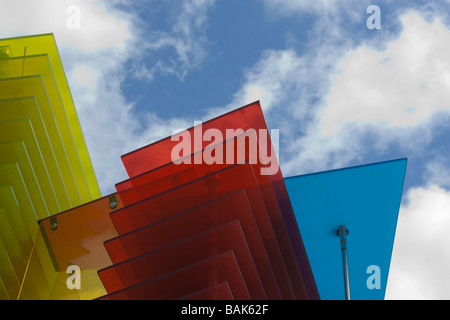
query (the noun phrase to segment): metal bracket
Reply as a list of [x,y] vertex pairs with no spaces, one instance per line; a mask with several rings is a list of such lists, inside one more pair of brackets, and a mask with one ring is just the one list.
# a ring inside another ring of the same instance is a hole
[[52,217],[50,220],[50,227],[52,231],[54,231],[58,228],[58,224],[57,217]]
[[347,237],[349,233],[349,232],[345,227],[345,225],[340,225],[338,230],[337,233],[340,238],[340,241],[342,257],[344,276],[345,298],[346,300],[350,300],[350,294],[349,273],[348,268]]
[[118,202],[118,200],[116,196],[111,196],[109,199],[109,204],[111,209],[113,209],[117,208]]

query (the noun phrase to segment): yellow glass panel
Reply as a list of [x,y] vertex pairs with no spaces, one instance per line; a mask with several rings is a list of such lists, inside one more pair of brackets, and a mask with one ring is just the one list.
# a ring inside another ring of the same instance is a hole
[[[29,171],[27,167],[21,168],[20,164],[13,159],[9,159],[11,163],[15,163],[19,169],[21,173],[21,177],[23,180],[26,186],[29,191],[30,198],[32,201],[34,209],[35,207],[36,217],[44,217],[49,216],[49,212],[45,202],[44,202],[41,190],[36,183],[35,179],[33,179],[33,173]],[[10,146],[5,145],[0,143],[0,152],[5,151],[13,151],[7,149],[14,149]]]
[[[37,218],[34,212],[34,207],[29,195],[29,190],[27,189],[19,168],[16,163],[2,163],[0,166],[0,190],[5,191],[11,186],[14,190],[14,199],[5,199],[2,194],[2,203],[11,204],[12,201],[20,203],[20,210],[16,210],[20,215],[8,214],[8,218],[12,226],[16,232],[17,239],[21,242],[21,248],[23,253],[22,258],[23,262],[28,262],[38,228]],[[24,276],[23,265],[17,260],[12,261],[11,257],[8,253],[12,250],[19,250],[16,248],[10,248],[9,244],[3,243],[0,247],[1,264],[4,265],[0,272],[1,278],[10,295],[13,294],[12,299],[16,298],[19,292],[20,285]],[[30,274],[38,272],[43,280],[40,285],[48,281],[51,268],[51,263],[50,259],[46,258],[46,251],[40,250],[36,250],[35,265],[33,270],[29,270]],[[29,285],[34,283],[34,279]],[[25,237],[29,239],[22,239]]]
[[[0,285],[0,299],[13,299],[17,296],[18,282],[22,280],[25,273],[26,266],[32,246],[34,240],[30,236],[26,226],[20,209],[16,200],[12,186],[0,186],[0,203],[4,206],[0,210],[0,238],[3,242],[2,254],[4,254],[3,259],[8,262],[5,267],[11,265],[14,270],[14,275],[10,272],[0,273],[0,282],[8,284],[4,292],[6,296],[1,293],[2,290]],[[8,293],[11,289],[14,293],[12,297]]]
[[[75,183],[60,135],[50,106],[46,97],[45,91],[40,76],[37,76],[24,79],[19,79],[8,81],[6,86],[4,81],[0,80],[0,96],[13,97],[17,96],[17,90],[23,87],[27,88],[26,93],[36,96],[21,98],[0,100],[0,120],[10,120],[22,118],[29,118],[38,141],[46,164],[49,169],[49,179],[50,179],[62,210],[66,210],[81,203]],[[75,205],[70,205],[72,200]],[[68,192],[70,192],[70,201]]]
[[[24,181],[26,182],[28,189],[33,190],[33,194],[36,194],[36,199],[32,201],[36,201],[41,205],[45,206],[49,215],[55,214],[60,212],[60,209],[47,174],[41,171],[35,171],[31,163],[30,158],[23,142],[24,141],[12,141],[10,142],[0,143],[0,162],[17,162],[22,173]],[[42,184],[43,188],[40,188]],[[46,192],[42,192],[43,189]]]
[[[73,138],[72,129],[68,121],[62,101],[60,92],[49,61],[47,54],[38,55],[5,59],[1,62],[6,65],[4,68],[5,78],[14,78],[32,75],[41,75],[47,95],[51,105],[62,138],[73,175],[75,179],[79,194],[83,203],[92,200],[92,198],[82,165],[79,156],[76,143]],[[25,96],[22,92],[19,97]],[[26,90],[26,86],[21,88]]]
[[[4,245],[3,237],[0,238],[0,273],[2,276],[2,281],[7,291],[1,295],[6,295],[6,300],[17,295],[19,291],[20,285],[20,279],[17,275],[14,267],[12,263],[8,254],[7,250]],[[0,210],[0,216],[2,213]]]
[[22,216],[24,220],[29,236],[30,236],[36,233],[38,227],[37,222],[38,218],[32,201],[25,183],[17,163],[0,163],[0,186],[12,186],[17,200],[20,205]]
[[[34,168],[36,171],[41,170],[43,174],[49,175],[54,185],[55,191],[62,187],[62,190],[70,190],[69,187],[71,181],[63,180],[61,178],[54,157],[51,157],[52,153],[47,153],[50,147],[45,139],[41,139],[42,147],[37,140],[30,119],[26,118],[27,119],[19,119],[0,122],[0,143],[19,140],[23,140]],[[77,205],[81,203],[80,198],[73,191],[69,192],[65,191],[71,198],[71,206]],[[48,213],[40,213],[39,217],[42,218],[49,215]]]
[[[11,186],[14,190],[15,197],[21,205],[21,212],[26,231],[22,232],[22,236],[28,236],[30,242],[34,241],[29,236],[37,231],[36,214],[29,194],[17,163],[2,163],[0,166],[0,185],[2,189],[6,188]],[[0,243],[0,275],[10,297],[17,296],[23,274],[18,274],[21,265],[15,267],[8,254],[11,251],[7,243]],[[5,202],[11,202],[11,199]],[[17,221],[10,221],[13,222],[17,223]]]
[[[35,297],[46,300],[73,299],[95,299],[107,293],[96,271],[113,264],[102,242],[117,236],[117,232],[109,217],[110,212],[123,206],[122,202],[117,194],[112,194],[42,220],[40,224],[38,233],[30,259],[27,273],[24,278],[22,291],[20,292],[19,299],[31,299]],[[71,287],[70,284],[76,285],[75,277],[79,277],[80,287]],[[80,273],[70,270],[71,266],[76,266]],[[45,263],[46,271],[42,270]]]
[[101,196],[101,195],[89,155],[85,142],[76,111],[59,54],[53,34],[43,34],[31,36],[10,38],[0,40],[0,47],[4,47],[4,55],[15,57],[20,56],[41,54],[46,53],[50,62],[57,85],[60,93],[61,99],[78,153],[93,200]]
[[22,210],[19,205],[13,187],[10,185],[2,185],[0,188],[0,202],[5,210],[7,214],[13,230],[16,234],[16,238],[21,249],[27,261],[28,255],[31,250],[34,239],[31,238],[24,220]]

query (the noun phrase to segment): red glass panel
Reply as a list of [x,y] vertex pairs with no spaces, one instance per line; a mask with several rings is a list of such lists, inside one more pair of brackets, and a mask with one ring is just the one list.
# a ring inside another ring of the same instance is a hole
[[[171,189],[204,176],[207,174],[227,168],[234,164],[248,162],[257,165],[259,171],[261,166],[255,159],[251,157],[246,146],[251,144],[255,146],[254,152],[259,153],[258,145],[256,144],[257,136],[254,130],[249,131],[225,141],[209,146],[201,151],[189,155],[180,159],[180,163],[169,162],[164,165],[133,177],[120,183],[116,184],[116,189],[120,194],[123,201],[127,205]],[[209,163],[211,164],[196,164],[195,159],[198,155],[202,156],[202,153],[208,152],[213,153],[213,150],[217,151],[217,154],[221,154],[220,161]],[[262,155],[261,158],[266,159]]]
[[[264,290],[255,265],[238,220],[233,221],[208,231],[155,250],[99,271],[99,275],[103,282],[107,291],[112,292],[125,288],[191,264],[228,251],[233,251],[249,292],[252,299],[259,300],[265,300],[267,297]],[[120,284],[120,286],[110,284]]]
[[[191,138],[190,143],[190,149],[192,153],[199,152],[210,145],[210,141],[204,138],[204,133],[211,129],[219,130],[224,138],[227,137],[227,130],[241,129],[245,132],[252,131],[257,135],[258,160],[254,165],[255,174],[268,209],[271,214],[271,221],[286,263],[287,268],[295,288],[296,297],[300,299],[307,298],[318,298],[318,294],[301,237],[298,229],[298,225],[287,193],[282,174],[280,169],[273,174],[267,175],[261,174],[261,168],[269,167],[261,162],[262,157],[266,153],[270,158],[270,168],[278,168],[278,163],[275,156],[268,130],[259,102],[255,102],[226,114],[193,127],[187,130]],[[152,191],[147,187],[133,183],[133,177],[144,178],[149,171],[154,170],[154,175],[157,170],[188,170],[183,174],[170,176],[171,181],[165,178],[165,184],[160,180],[154,184],[162,193],[162,189],[176,186],[201,175],[200,171],[206,172],[208,170],[215,171],[220,165],[215,164],[177,165],[170,165],[173,159],[172,151],[180,142],[170,136],[164,139],[129,153],[122,156],[122,160],[128,173],[132,178],[123,185],[117,187],[126,205],[154,194],[157,190]],[[266,132],[266,139],[262,139],[261,132]],[[268,193],[275,193],[270,197],[266,197],[266,188]],[[260,147],[265,144],[265,152],[261,152]],[[130,189],[131,184],[135,187]],[[192,159],[196,156],[191,155]]]
[[[284,299],[293,299],[293,289],[287,272],[285,263],[282,256],[261,194],[251,165],[247,164],[235,165],[184,185],[170,190],[161,194],[138,202],[111,213],[111,218],[119,233],[122,234],[171,216],[177,213],[188,210],[212,200],[239,190],[245,189],[250,204],[267,252],[281,292]],[[234,210],[233,206],[228,206],[229,210]]]
[[179,298],[176,300],[233,300],[232,294],[227,282],[222,282],[216,286],[201,290],[187,295]]
[[[238,300],[249,300],[250,296],[240,272],[238,264],[232,251],[230,251],[208,259],[158,277],[140,283],[136,285],[99,298],[107,300],[173,300],[216,285],[222,282],[227,282],[231,290],[233,297]],[[205,277],[205,274],[211,274],[211,277]]]
[[[115,238],[104,243],[113,262],[118,263],[155,249],[211,229],[217,225],[221,225],[238,219],[265,290],[269,299],[281,299],[279,289],[265,248],[249,203],[245,191],[239,191],[202,205],[186,212],[182,212],[143,227],[135,231]],[[213,214],[217,215],[213,221]]]
[[[235,110],[205,122],[200,125],[187,129],[191,138],[190,153],[195,153],[202,150],[212,143],[203,138],[204,132],[210,129],[215,129],[221,132],[223,138],[231,135],[229,131],[227,135],[227,130],[236,129],[242,129],[243,131],[254,130],[258,134],[260,129],[267,130],[267,126],[259,102],[256,102]],[[179,141],[173,141],[171,136],[131,152],[122,156],[122,160],[129,176],[133,177],[164,165],[172,161],[172,151]],[[271,141],[269,136],[267,142],[271,147]]]

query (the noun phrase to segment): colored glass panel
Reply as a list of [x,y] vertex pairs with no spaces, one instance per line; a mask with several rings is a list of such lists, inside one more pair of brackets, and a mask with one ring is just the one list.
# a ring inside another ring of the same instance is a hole
[[[106,240],[115,237],[117,233],[109,217],[109,213],[113,208],[119,208],[123,205],[118,194],[113,194],[41,220],[34,247],[30,258],[28,271],[25,278],[20,296],[21,299],[28,299],[33,296],[42,299],[93,299],[106,294],[105,290],[96,271],[113,264],[103,245]],[[81,273],[81,289],[71,290],[67,285],[70,274],[67,273],[68,268],[73,265],[78,266]]]
[[[39,181],[34,171],[27,152],[24,145],[23,141],[11,141],[13,142],[0,143],[0,162],[16,162],[21,171],[22,177],[24,180],[28,190],[30,190],[30,196],[32,199],[35,207],[42,208],[42,212],[49,216],[50,212],[55,213],[60,212],[54,194],[47,192],[44,197]],[[44,175],[39,175],[40,178],[45,178]]]
[[[15,247],[16,242],[8,242],[2,243],[0,250],[2,268],[0,272],[2,282],[4,283],[5,289],[9,298],[15,298],[19,290],[21,280],[24,274],[21,267],[23,264],[19,261],[19,265],[13,265],[13,263],[18,261],[7,254],[12,251],[23,250],[22,259],[27,259],[27,255],[31,247],[31,242],[24,241],[23,237],[29,237],[30,234],[36,233],[37,229],[35,210],[26,185],[24,181],[19,167],[17,163],[13,162],[11,163],[0,163],[0,188],[1,192],[0,199],[3,207],[8,209],[8,220],[11,218],[12,226],[17,227],[16,232],[22,232],[20,236],[22,247],[20,248]],[[11,217],[10,212],[13,213],[21,213],[22,215],[18,217]],[[20,210],[16,207],[14,211],[9,209],[20,202]]]
[[47,54],[51,67],[52,72],[57,85],[64,110],[73,140],[75,144],[79,159],[81,162],[86,181],[87,181],[92,200],[101,196],[101,195],[87,148],[85,142],[71,94],[53,34],[44,34],[31,36],[0,39],[0,47],[7,47],[7,50],[4,50],[4,56],[15,57],[27,56],[32,55]]
[[[1,217],[0,230],[3,241],[1,253],[5,262],[0,264],[7,269],[11,266],[14,272],[0,272],[0,282],[5,284],[0,290],[0,295],[6,299],[16,299],[19,289],[21,281],[25,273],[26,264],[33,245],[33,240],[29,235],[28,227],[24,219],[24,215],[22,211],[27,208],[26,203],[22,203],[22,208],[19,207],[18,200],[23,200],[23,194],[19,192],[27,189],[19,183],[16,187],[19,193],[15,193],[12,185],[0,185],[0,202],[3,207],[4,216]],[[38,227],[35,223],[32,227]],[[9,180],[14,184],[13,180]]]
[[[262,170],[269,162],[265,153],[258,145],[258,138],[255,130],[249,129],[245,132],[224,142],[208,146],[203,150],[180,159],[180,163],[171,162],[162,166],[131,178],[115,186],[126,204],[132,203],[159,193],[215,171],[229,167],[236,163],[241,162],[245,159],[251,161],[259,187],[269,215],[281,251],[295,291],[296,297],[300,299],[306,298],[305,289],[300,270],[293,252],[292,247],[275,191],[273,183],[268,175],[261,174]],[[194,162],[197,156],[214,152],[220,155],[220,161],[208,164],[199,164]],[[255,157],[248,151],[258,152],[260,161],[256,161]],[[225,161],[230,158],[235,161]],[[252,143],[255,147],[251,147]]]
[[16,163],[0,163],[0,186],[13,186],[14,194],[18,203],[19,203],[22,210],[24,220],[26,224],[29,234],[36,234],[38,226],[36,222],[37,218],[35,209],[34,205],[22,176],[20,169]]
[[7,242],[11,239],[8,228],[9,227],[8,223],[4,224],[5,222],[6,214],[4,209],[0,208],[0,227],[0,274],[2,275],[1,280],[2,286],[0,286],[0,299],[9,299],[16,296],[19,288],[20,282],[20,272],[25,270],[16,269],[12,260],[16,258],[16,252],[12,252],[12,246],[7,247]]
[[[285,254],[287,266],[291,277],[295,283],[295,288],[306,288],[306,293],[301,289],[296,290],[296,296],[300,299],[307,298],[315,299],[319,297],[312,273],[304,247],[282,175],[281,170],[274,171],[266,171],[272,185],[266,184],[267,188],[273,188],[280,211],[275,211],[273,223]],[[220,133],[224,140],[248,131],[254,131],[257,136],[258,148],[257,155],[270,155],[270,167],[275,168],[279,167],[275,152],[259,102],[253,103],[192,127],[179,134],[181,136],[185,134],[189,143],[188,153],[196,153],[208,147],[211,143],[204,135],[210,130]],[[181,141],[172,137],[168,137],[122,156],[123,163],[130,177],[134,178],[151,170],[168,164],[174,160],[173,151]],[[255,171],[257,179],[264,178],[260,168],[269,168],[260,157],[254,165],[260,169]],[[209,165],[203,163],[202,166],[209,167]],[[262,185],[261,189],[266,188]]]
[[[65,148],[70,165],[71,173],[75,180],[78,191],[83,203],[93,199],[90,193],[89,187],[87,183],[82,165],[80,161],[76,144],[73,137],[61,98],[61,95],[52,70],[49,59],[47,54],[31,56],[10,58],[3,60],[2,63],[6,64],[5,73],[5,78],[14,78],[35,75],[40,75],[41,77],[56,120],[63,139]],[[7,81],[3,84],[7,85]]]
[[[151,279],[136,285],[99,298],[106,300],[140,300],[144,299],[161,300],[171,300],[180,298],[194,292],[204,289],[222,282],[227,282],[235,299],[240,300],[249,300],[250,296],[246,287],[233,252],[230,251],[208,259],[158,277]],[[218,273],[213,281],[208,277],[203,276],[213,271]]]
[[[31,162],[35,171],[40,171],[50,177],[55,183],[60,183],[55,185],[65,190],[65,185],[61,179],[58,179],[58,169],[55,162],[45,160],[49,159],[53,158],[47,154],[47,158],[45,158],[42,149],[47,150],[46,147],[50,148],[47,140],[47,145],[45,140],[40,140],[44,143],[39,144],[29,118],[24,119],[19,119],[4,121],[0,121],[0,143],[5,142],[17,141],[18,140],[23,141]],[[38,220],[50,214],[46,209],[45,211],[39,211],[38,216]],[[78,194],[74,194],[78,199],[78,203],[80,202]]]
[[[265,122],[259,102],[237,109],[213,119],[202,123],[201,125],[195,126],[186,130],[191,138],[190,143],[190,150],[189,154],[201,151],[212,143],[206,139],[203,139],[205,131],[211,129],[219,131],[223,137],[222,141],[227,140],[248,130],[255,131],[259,139],[259,129],[267,131],[267,126]],[[178,140],[172,141],[171,136],[131,152],[122,156],[122,160],[127,171],[130,177],[136,176],[152,169],[157,168],[176,159],[172,159],[172,151],[179,142]],[[267,135],[266,146],[267,150],[273,150],[270,138],[271,137]],[[243,131],[236,131],[240,129]]]
[[[247,160],[248,162],[254,164],[255,170],[259,170],[260,165],[255,165],[256,161],[250,162],[250,158],[248,152],[246,152],[246,143],[251,144],[247,141],[257,141],[257,136],[254,130],[247,130],[249,131],[225,141],[209,146],[200,151],[179,159],[180,161],[176,163],[171,161],[157,168],[152,169],[148,171],[116,184],[116,188],[125,204],[130,204],[168,190],[196,179],[205,175],[231,166],[237,163],[243,163]],[[209,152],[219,154],[215,162],[203,165],[195,163],[197,157]],[[254,151],[259,153],[259,149],[256,144]]]
[[10,120],[24,118],[30,118],[34,130],[41,147],[45,161],[52,168],[49,173],[63,211],[81,203],[81,201],[67,156],[63,140],[61,138],[60,130],[54,117],[52,107],[48,99],[42,80],[40,76],[30,76],[6,80],[0,78],[0,97],[6,98],[0,101],[1,114],[0,116],[2,120]]
[[[336,232],[340,225],[344,225],[349,232],[347,239],[348,262],[351,299],[360,299],[375,300],[384,298],[392,250],[406,167],[406,159],[392,161],[286,178],[286,184],[297,218],[320,295],[322,299],[345,299],[344,290],[343,269],[339,237]],[[368,273],[368,268],[374,265],[380,267],[380,289],[370,289],[367,282],[372,273]]]
[[2,185],[0,188],[0,202],[4,208],[5,212],[8,217],[11,228],[15,233],[18,244],[22,251],[22,256],[24,259],[24,263],[28,259],[28,255],[32,248],[33,240],[28,234],[27,228],[22,211],[26,207],[20,208],[18,201],[18,197],[21,195],[16,195],[12,185]]
[[[245,238],[238,220],[236,220],[174,243],[156,249],[103,270],[98,271],[101,279],[106,279],[102,282],[109,293],[113,292],[170,272],[183,267],[222,253],[229,251],[233,251],[250,295],[251,299],[262,300],[267,299],[266,295]],[[213,270],[211,277],[217,276]]]
[[254,217],[246,195],[244,191],[239,191],[202,205],[193,209],[173,215],[167,219],[163,219],[132,232],[105,242],[105,246],[113,262],[118,263],[156,249],[206,231],[216,226],[238,220],[241,226],[268,298],[273,299],[281,299],[279,289]]
[[158,195],[125,207],[111,213],[111,218],[119,233],[122,234],[171,216],[175,214],[195,207],[236,191],[245,189],[248,198],[269,257],[283,297],[287,299],[293,299],[293,290],[279,246],[267,211],[252,166],[248,164],[238,164],[206,176]]
[[221,282],[217,286],[211,287],[204,289],[198,291],[179,298],[176,300],[233,300],[234,298],[232,295],[231,291],[227,282]]
[[[38,140],[43,157],[48,154],[46,158],[53,154],[51,146],[41,141],[48,136],[43,122],[38,120],[40,117],[39,109],[34,98],[20,98],[22,99],[0,100],[0,112],[1,110],[0,120],[9,120],[29,118],[36,136]],[[61,201],[65,205],[64,209],[70,208],[69,207],[67,194],[56,191],[50,178],[52,175],[47,175],[44,170],[34,170],[40,185],[42,186],[43,197],[45,197],[49,207],[50,214],[54,214],[59,212],[62,210],[59,203]],[[27,155],[23,156],[24,160],[30,162],[31,160],[28,155],[25,146],[23,146]],[[59,170],[55,173],[59,174]],[[65,191],[63,187],[61,191]]]

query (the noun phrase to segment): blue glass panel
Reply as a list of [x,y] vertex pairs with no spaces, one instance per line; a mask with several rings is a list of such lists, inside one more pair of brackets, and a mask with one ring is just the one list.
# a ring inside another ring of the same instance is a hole
[[[384,298],[394,239],[403,187],[407,158],[385,162],[286,178],[285,182],[314,275],[321,299],[345,299],[343,268],[340,239],[336,232],[340,225],[345,225],[349,232],[347,239],[350,292],[351,299],[377,300]],[[378,283],[380,288],[372,287]],[[379,270],[370,267],[377,266]]]

